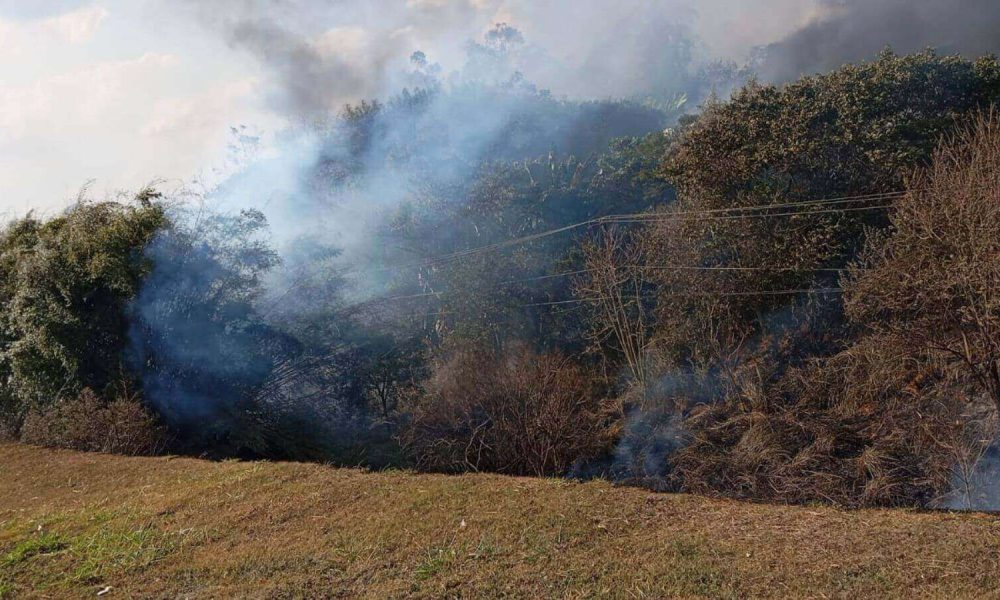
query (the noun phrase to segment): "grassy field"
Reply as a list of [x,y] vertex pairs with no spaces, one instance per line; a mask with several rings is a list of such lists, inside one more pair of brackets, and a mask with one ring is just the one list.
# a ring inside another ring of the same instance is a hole
[[900,597],[963,598],[1000,596],[1000,516],[886,510],[850,512],[830,508],[756,505],[614,487],[604,482],[586,483],[480,475],[451,477],[400,472],[370,473],[315,465],[203,461],[176,458],[132,459],[0,445],[0,598],[121,597],[256,597],[585,598]]

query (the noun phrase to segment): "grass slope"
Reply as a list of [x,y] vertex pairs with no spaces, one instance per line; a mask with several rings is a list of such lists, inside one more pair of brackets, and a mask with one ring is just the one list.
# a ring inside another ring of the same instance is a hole
[[679,495],[661,495],[611,485],[480,475],[450,477],[397,472],[371,473],[315,465],[202,461],[176,458],[134,459],[0,445],[0,597],[93,597],[110,586],[103,598],[160,597],[561,597],[682,598],[779,597],[1000,597],[1000,516],[886,510],[850,512],[829,508],[757,505]]

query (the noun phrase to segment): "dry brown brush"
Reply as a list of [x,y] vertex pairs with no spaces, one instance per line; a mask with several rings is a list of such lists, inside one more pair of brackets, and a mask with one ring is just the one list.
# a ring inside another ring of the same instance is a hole
[[996,439],[997,408],[1000,404],[1000,224],[1000,119],[994,111],[978,118],[935,154],[933,164],[912,177],[907,194],[894,206],[891,231],[872,235],[864,254],[844,282],[846,314],[852,328],[838,352],[804,360],[780,353],[763,360],[744,360],[733,373],[720,401],[697,408],[685,423],[692,442],[675,457],[677,472],[689,491],[790,502],[826,501],[849,506],[950,505],[975,503],[981,461]]
[[888,332],[909,348],[937,353],[943,359],[962,366],[1000,408],[1000,226],[1000,114],[992,110],[976,118],[950,142],[938,149],[931,167],[916,173],[905,196],[898,203],[892,217],[893,235],[873,238],[861,262],[852,272],[846,303],[848,316],[878,331]]
[[21,441],[28,444],[85,451],[118,454],[132,456],[157,455],[167,447],[167,435],[154,416],[142,403],[136,395],[123,393],[110,402],[106,402],[89,389],[84,389],[77,397],[64,399],[28,414],[21,430]]
[[737,370],[736,383],[717,404],[701,406],[685,423],[692,441],[675,458],[677,473],[688,491],[795,503],[822,501],[848,506],[877,506],[930,505],[950,488],[956,453],[969,449],[960,399],[973,392],[961,377],[934,363],[901,353],[894,340],[872,336],[831,357],[813,360],[777,375],[778,364],[747,364]]
[[438,361],[422,395],[411,408],[410,421],[402,435],[403,442],[422,468],[446,471],[490,471],[511,474],[547,476],[565,474],[576,461],[592,458],[607,450],[611,441],[609,426],[612,421],[613,410],[603,398],[601,387],[586,371],[560,354],[538,354],[524,347],[513,347],[500,352],[477,349],[461,349]]

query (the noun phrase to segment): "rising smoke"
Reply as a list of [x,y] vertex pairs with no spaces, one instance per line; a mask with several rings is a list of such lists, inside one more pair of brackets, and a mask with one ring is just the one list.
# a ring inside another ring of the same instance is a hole
[[[945,51],[977,53],[996,49],[1000,8],[988,0],[967,0],[968,8],[956,11],[953,3],[927,0],[823,1],[761,0],[757,2],[660,0],[534,2],[529,0],[412,0],[397,3],[228,0],[213,3],[189,2],[188,11],[208,29],[259,62],[269,106],[288,123],[258,155],[249,156],[233,176],[210,191],[210,203],[224,213],[258,208],[265,217],[282,262],[254,272],[254,293],[225,308],[245,312],[246,330],[218,330],[214,304],[189,300],[200,313],[177,311],[178,290],[197,299],[213,296],[215,271],[238,272],[244,267],[224,264],[209,247],[178,253],[166,237],[150,249],[158,266],[134,308],[142,323],[137,361],[180,365],[195,378],[187,382],[169,370],[145,377],[147,394],[163,414],[193,427],[201,419],[226,413],[225,399],[244,396],[247,388],[281,389],[282,396],[317,396],[317,386],[284,386],[272,376],[288,363],[321,366],[300,379],[323,378],[329,366],[283,339],[281,333],[300,326],[296,338],[321,338],[324,351],[334,352],[349,333],[339,316],[344,305],[394,293],[426,293],[419,272],[403,272],[404,282],[385,270],[420,258],[422,249],[394,253],[373,233],[401,207],[416,202],[431,188],[466,189],[487,161],[593,155],[618,136],[639,136],[668,126],[712,94],[724,95],[746,77],[745,65],[753,64],[765,80],[781,81],[869,57],[888,44],[903,52],[934,45]],[[655,460],[679,441],[669,415],[636,415],[627,429],[635,434],[619,450],[618,462],[640,460],[641,477],[660,477],[668,468]],[[384,102],[377,110],[366,105],[346,117],[342,107],[366,99]],[[322,320],[335,326],[318,333],[307,328]],[[448,247],[441,239],[423,239],[422,247]],[[261,339],[278,350],[261,356]],[[609,98],[632,100],[611,110]],[[667,431],[661,437],[646,435],[646,430]],[[450,227],[429,235],[453,235]],[[581,140],[579,129],[593,132]]]
[[957,53],[972,57],[1000,51],[1000,2],[989,0],[828,0],[828,13],[781,40],[767,46],[759,71],[766,80],[785,81],[806,74],[822,72],[849,62],[863,60],[888,47],[899,53],[909,53],[932,47],[943,53]]
[[[549,152],[571,154],[594,149],[574,147],[565,134],[573,119],[537,97],[539,91],[551,91],[551,99],[631,98],[659,107],[681,107],[664,121],[642,117],[603,136],[643,134],[696,107],[709,94],[723,95],[742,81],[749,64],[765,79],[778,81],[869,57],[888,44],[903,52],[935,45],[946,51],[977,53],[996,49],[1000,7],[989,0],[964,0],[964,9],[939,0],[759,0],[755,2],[667,0],[626,0],[611,7],[599,0],[537,3],[524,0],[413,0],[389,3],[250,0],[225,0],[211,3],[187,3],[190,16],[259,63],[268,104],[290,124],[264,159],[256,160],[215,191],[216,204],[231,210],[254,208],[264,211],[280,246],[302,237],[319,238],[343,248],[346,261],[371,253],[370,225],[411,197],[417,180],[461,181],[470,177],[484,159],[521,159]],[[366,148],[355,148],[338,118],[345,103],[394,97],[404,89],[431,88],[435,94],[421,99],[420,110],[384,110],[375,115]],[[524,93],[484,95],[459,93],[473,82],[495,87],[521,87]],[[317,171],[350,173],[350,186],[332,186],[314,176]],[[527,121],[536,129],[512,141],[512,123]],[[497,23],[509,23],[507,30],[494,29]],[[499,31],[514,32],[508,40]]]
[[[312,0],[224,0],[211,3],[187,2],[189,14],[209,30],[258,61],[265,74],[266,92],[275,110],[294,120],[325,118],[348,102],[392,95],[411,83],[404,75],[410,54],[421,50],[447,74],[460,73],[467,64],[468,48],[496,23],[508,23],[523,33],[527,43],[508,56],[509,65],[541,88],[576,98],[668,97],[692,92],[691,72],[719,60],[739,65],[752,64],[761,79],[780,82],[868,58],[887,46],[902,54],[933,47],[942,52],[975,56],[1000,50],[1000,5],[992,0],[726,0],[624,0],[611,6],[601,0],[534,2],[526,0],[409,0],[405,2],[323,2]],[[701,98],[691,97],[692,106]]]

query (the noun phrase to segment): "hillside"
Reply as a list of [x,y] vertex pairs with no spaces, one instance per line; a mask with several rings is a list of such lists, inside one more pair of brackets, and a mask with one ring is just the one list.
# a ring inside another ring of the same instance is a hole
[[793,507],[747,504],[681,495],[660,495],[599,482],[580,484],[557,480],[508,478],[489,475],[446,476],[364,472],[303,464],[212,462],[181,458],[136,459],[0,445],[0,595],[4,597],[93,597],[107,589],[103,597],[623,597],[978,597],[996,595],[1000,557],[1000,516],[887,510],[850,512],[824,507]]

